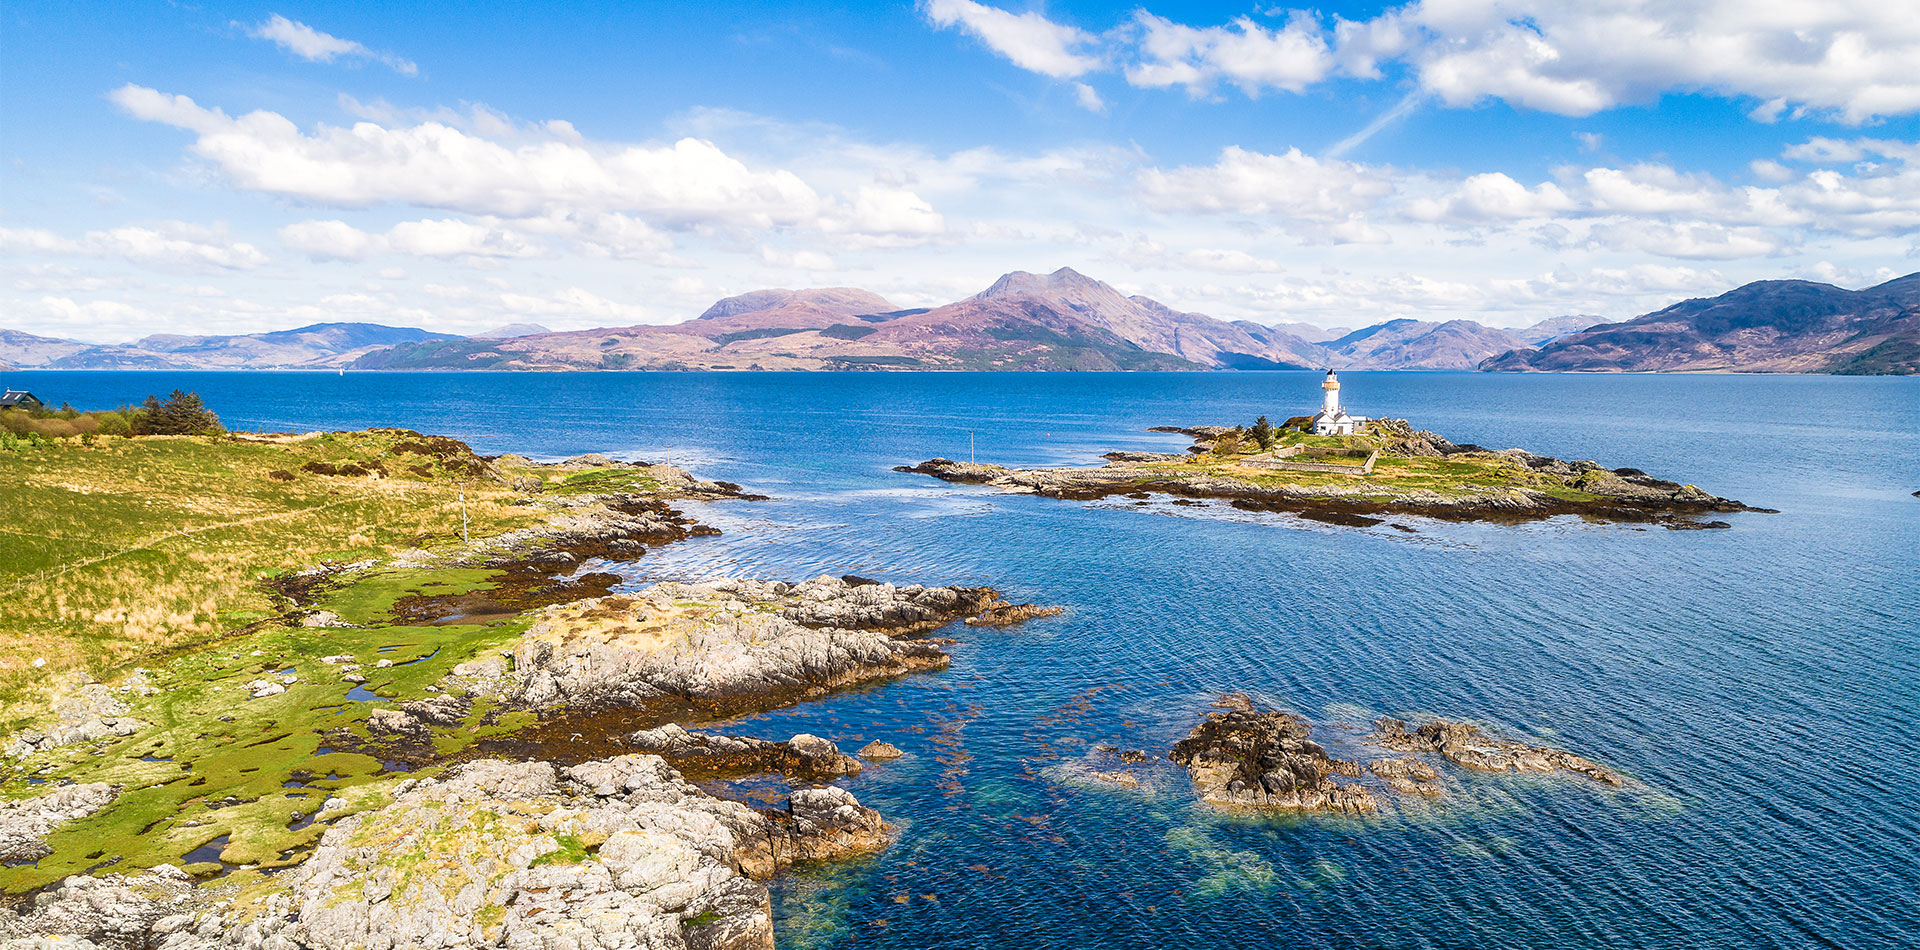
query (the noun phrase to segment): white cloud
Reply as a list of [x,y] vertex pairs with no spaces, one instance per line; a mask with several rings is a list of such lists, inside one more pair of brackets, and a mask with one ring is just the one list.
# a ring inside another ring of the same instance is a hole
[[1097,38],[1074,27],[1054,22],[1036,12],[1017,14],[969,0],[925,0],[921,9],[935,26],[943,28],[955,27],[976,38],[1020,68],[1056,78],[1076,78],[1102,66],[1100,56],[1084,51]]
[[1140,34],[1136,61],[1124,69],[1130,84],[1146,88],[1184,87],[1193,97],[1209,93],[1219,81],[1228,81],[1240,87],[1249,97],[1269,89],[1298,92],[1326,77],[1336,65],[1322,30],[1309,13],[1295,13],[1280,30],[1268,30],[1247,17],[1236,18],[1230,26],[1197,28],[1179,24],[1140,10],[1134,19]]
[[1749,114],[1757,122],[1829,112],[1853,124],[1920,111],[1920,21],[1909,4],[1867,0],[1756,4],[1748,0],[1418,0],[1365,21],[1324,20],[1314,11],[1283,8],[1264,12],[1285,18],[1276,29],[1244,15],[1224,25],[1187,25],[1138,9],[1127,27],[1098,38],[1032,14],[1016,15],[966,0],[928,0],[929,17],[938,25],[992,23],[996,37],[966,27],[1021,67],[1057,78],[1078,77],[1115,62],[1134,86],[1183,89],[1199,97],[1228,82],[1251,96],[1270,90],[1298,92],[1337,73],[1379,80],[1383,62],[1405,63],[1422,89],[1457,108],[1494,98],[1524,108],[1580,117],[1626,104],[1651,102],[1666,92],[1699,92],[1758,101]]
[[268,257],[251,243],[229,241],[219,232],[179,222],[168,222],[156,227],[131,225],[87,232],[78,239],[65,238],[45,230],[0,227],[0,253],[11,255],[66,255],[120,260],[160,269],[213,270],[250,270],[268,262]]
[[1137,191],[1145,206],[1160,212],[1247,215],[1286,223],[1290,232],[1305,240],[1338,243],[1378,243],[1386,240],[1386,234],[1366,222],[1364,215],[1396,190],[1389,178],[1364,166],[1335,159],[1317,159],[1294,149],[1282,154],[1264,154],[1235,146],[1224,149],[1218,162],[1207,166],[1185,166],[1169,170],[1148,167],[1138,174]]
[[112,99],[132,116],[185,129],[198,135],[190,149],[239,187],[334,207],[359,208],[390,202],[505,218],[586,217],[610,212],[635,215],[666,228],[812,228],[865,237],[882,244],[938,232],[940,215],[905,189],[858,189],[846,203],[821,194],[790,170],[756,170],[705,140],[687,138],[663,147],[586,144],[573,135],[564,140],[518,128],[511,131],[524,140],[509,144],[433,120],[399,128],[364,121],[347,128],[319,125],[308,134],[277,113],[257,111],[238,118],[147,88],[128,84],[113,92]]
[[379,61],[405,76],[417,75],[418,69],[415,63],[392,54],[373,51],[359,42],[348,40],[319,31],[303,23],[275,14],[257,24],[240,26],[252,37],[267,40],[296,56],[311,62],[331,63],[339,59]]
[[1194,248],[1182,251],[1171,251],[1159,243],[1141,238],[1115,253],[1114,258],[1133,267],[1180,271],[1186,270],[1231,274],[1276,273],[1284,269],[1276,262],[1239,249]]
[[546,250],[496,223],[478,223],[457,219],[431,219],[397,223],[384,234],[371,234],[338,220],[310,220],[285,226],[278,232],[283,243],[317,260],[361,260],[370,256],[387,253],[443,259],[472,257],[485,258],[526,258],[544,256]]
[[1106,103],[1095,89],[1089,84],[1082,82],[1073,83],[1077,103],[1080,107],[1096,114],[1104,114],[1107,107]]
[[1700,222],[1671,224],[1641,219],[1595,225],[1589,238],[1597,245],[1613,250],[1632,250],[1671,258],[1725,260],[1771,256],[1786,252],[1793,244],[1786,236],[1764,228],[1732,228]]

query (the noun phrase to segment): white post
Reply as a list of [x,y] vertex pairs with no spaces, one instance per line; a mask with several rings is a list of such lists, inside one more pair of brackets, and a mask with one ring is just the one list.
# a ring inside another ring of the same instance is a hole
[[462,532],[463,544],[470,544],[468,514],[464,494],[464,484],[462,484],[459,493],[459,499],[461,507],[462,521]]
[[974,430],[969,430],[969,457],[970,464],[976,463],[975,454],[975,443]]

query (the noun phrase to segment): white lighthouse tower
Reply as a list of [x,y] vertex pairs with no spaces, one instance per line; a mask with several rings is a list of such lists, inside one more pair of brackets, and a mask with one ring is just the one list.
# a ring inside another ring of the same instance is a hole
[[1340,384],[1336,373],[1329,369],[1322,384],[1324,394],[1323,407],[1313,418],[1313,430],[1316,435],[1331,436],[1347,436],[1355,434],[1360,424],[1368,421],[1363,417],[1350,416],[1341,406],[1339,394]]

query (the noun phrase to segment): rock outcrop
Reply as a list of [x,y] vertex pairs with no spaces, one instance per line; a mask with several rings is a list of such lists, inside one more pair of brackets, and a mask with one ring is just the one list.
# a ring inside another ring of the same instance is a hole
[[1213,805],[1358,814],[1375,812],[1378,806],[1371,792],[1363,786],[1337,782],[1333,776],[1357,777],[1360,773],[1358,763],[1331,758],[1323,747],[1308,738],[1310,727],[1302,718],[1283,712],[1257,710],[1245,696],[1235,694],[1215,704],[1227,707],[1210,715],[1174,746],[1170,758],[1187,769],[1203,800]]
[[627,741],[636,751],[658,755],[680,772],[701,775],[737,775],[775,772],[799,778],[818,780],[859,773],[862,767],[858,760],[845,754],[830,740],[804,733],[783,741],[690,732],[675,723],[633,733]]
[[835,859],[880,850],[891,840],[886,825],[842,788],[797,789],[785,810],[761,811],[706,795],[653,755],[629,755],[558,770],[548,763],[484,761],[464,765],[443,779],[399,782],[389,806],[343,819],[325,834],[309,862],[274,879],[272,886],[213,902],[175,868],[135,876],[75,877],[33,901],[19,917],[0,910],[0,939],[78,937],[103,947],[172,950],[297,947],[318,950],[392,950],[404,947],[505,947],[552,950],[588,947],[633,950],[770,950],[773,944],[767,877],[797,862]]
[[34,798],[0,803],[0,866],[35,861],[51,852],[43,839],[61,825],[94,814],[116,798],[116,789],[108,783],[91,783],[61,787]]
[[1513,771],[1550,773],[1561,770],[1577,773],[1609,785],[1620,786],[1624,781],[1609,768],[1563,750],[1531,746],[1517,741],[1493,738],[1482,734],[1478,726],[1435,719],[1422,725],[1412,733],[1407,732],[1405,723],[1398,719],[1384,718],[1377,722],[1373,740],[1382,747],[1398,751],[1438,753],[1448,760],[1467,768],[1493,772]]
[[613,708],[711,713],[778,706],[852,684],[945,667],[949,661],[941,642],[914,636],[972,614],[1000,600],[990,588],[897,586],[825,577],[799,584],[744,579],[697,584],[665,583],[634,593],[583,600],[545,609],[511,654],[511,669],[497,661],[464,664],[454,672],[467,680],[465,689],[489,692],[525,707]]
[[[75,678],[52,701],[52,722],[39,729],[30,729],[11,736],[5,748],[6,754],[17,758],[60,747],[91,742],[99,739],[130,736],[147,724],[129,716],[129,707],[113,689],[81,674],[75,674]],[[144,674],[137,672],[128,678],[137,685],[123,685],[123,690],[146,689]]]

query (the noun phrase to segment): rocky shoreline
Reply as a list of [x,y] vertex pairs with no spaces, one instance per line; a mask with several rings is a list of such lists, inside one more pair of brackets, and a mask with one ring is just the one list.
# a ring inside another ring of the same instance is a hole
[[264,889],[194,888],[191,877],[167,865],[141,874],[72,878],[36,897],[18,917],[0,910],[0,946],[233,950],[503,946],[557,950],[585,946],[662,950],[767,950],[774,945],[767,878],[793,865],[868,854],[888,846],[893,829],[842,788],[796,788],[783,809],[760,810],[705,794],[655,755],[629,755],[558,769],[546,762],[485,761],[466,764],[443,778],[401,782],[383,808],[342,818],[324,834],[311,858]]
[[1676,530],[1729,527],[1727,522],[1705,518],[1718,513],[1767,511],[1628,468],[1609,469],[1590,461],[1565,461],[1514,449],[1494,451],[1471,445],[1456,445],[1433,433],[1415,430],[1403,420],[1375,420],[1371,437],[1363,442],[1390,459],[1468,464],[1500,476],[1496,484],[1464,478],[1444,485],[1432,479],[1400,484],[1382,473],[1311,478],[1259,468],[1256,459],[1207,465],[1221,439],[1238,439],[1240,430],[1223,427],[1157,427],[1153,431],[1184,434],[1196,440],[1190,453],[1111,452],[1100,467],[1023,469],[938,458],[893,470],[950,481],[1069,500],[1093,500],[1119,496],[1142,499],[1158,493],[1179,499],[1219,499],[1245,510],[1282,512],[1336,524],[1370,527],[1389,515],[1411,515],[1449,521],[1523,522],[1570,514],[1596,521],[1655,524]]
[[[317,727],[321,756],[357,756],[380,765],[371,783],[342,786],[325,766],[294,770],[289,786],[317,789],[323,797],[293,813],[289,829],[312,828],[310,843],[271,864],[228,863],[242,832],[201,843],[175,865],[100,863],[37,890],[0,899],[0,947],[218,948],[465,946],[687,948],[772,948],[767,878],[794,864],[838,860],[886,848],[894,829],[833,781],[903,754],[877,738],[852,757],[825,738],[803,734],[779,741],[688,731],[682,724],[787,706],[851,686],[946,667],[951,640],[930,635],[952,623],[999,628],[1058,613],[1058,608],[1009,603],[990,587],[894,585],[851,576],[793,582],[731,579],[611,593],[621,577],[582,566],[643,556],[649,548],[717,532],[672,507],[674,499],[758,499],[735,484],[702,481],[681,470],[588,457],[567,462],[597,466],[582,491],[555,491],[552,477],[533,480],[524,502],[548,510],[544,523],[447,549],[407,551],[384,561],[324,565],[271,581],[292,608],[236,636],[288,629],[324,645],[238,665],[266,672],[240,684],[243,717],[335,682],[369,706],[322,700],[321,712],[365,709],[364,719],[266,722],[267,744],[286,740],[285,728]],[[80,679],[62,694],[47,729],[13,737],[10,750],[25,771],[68,745],[103,752],[180,726],[141,718],[154,692],[138,672],[114,687]],[[44,794],[0,804],[0,867],[31,866],[54,850],[48,842],[146,785],[52,784]],[[443,661],[445,672],[392,693],[396,662],[326,642],[381,642],[386,625],[401,631],[476,631],[505,645]],[[713,796],[687,780],[782,774],[791,789],[783,806],[763,809]],[[243,798],[207,801],[208,810],[247,807]],[[356,597],[356,584],[401,592]],[[172,762],[157,751],[139,761]]]

